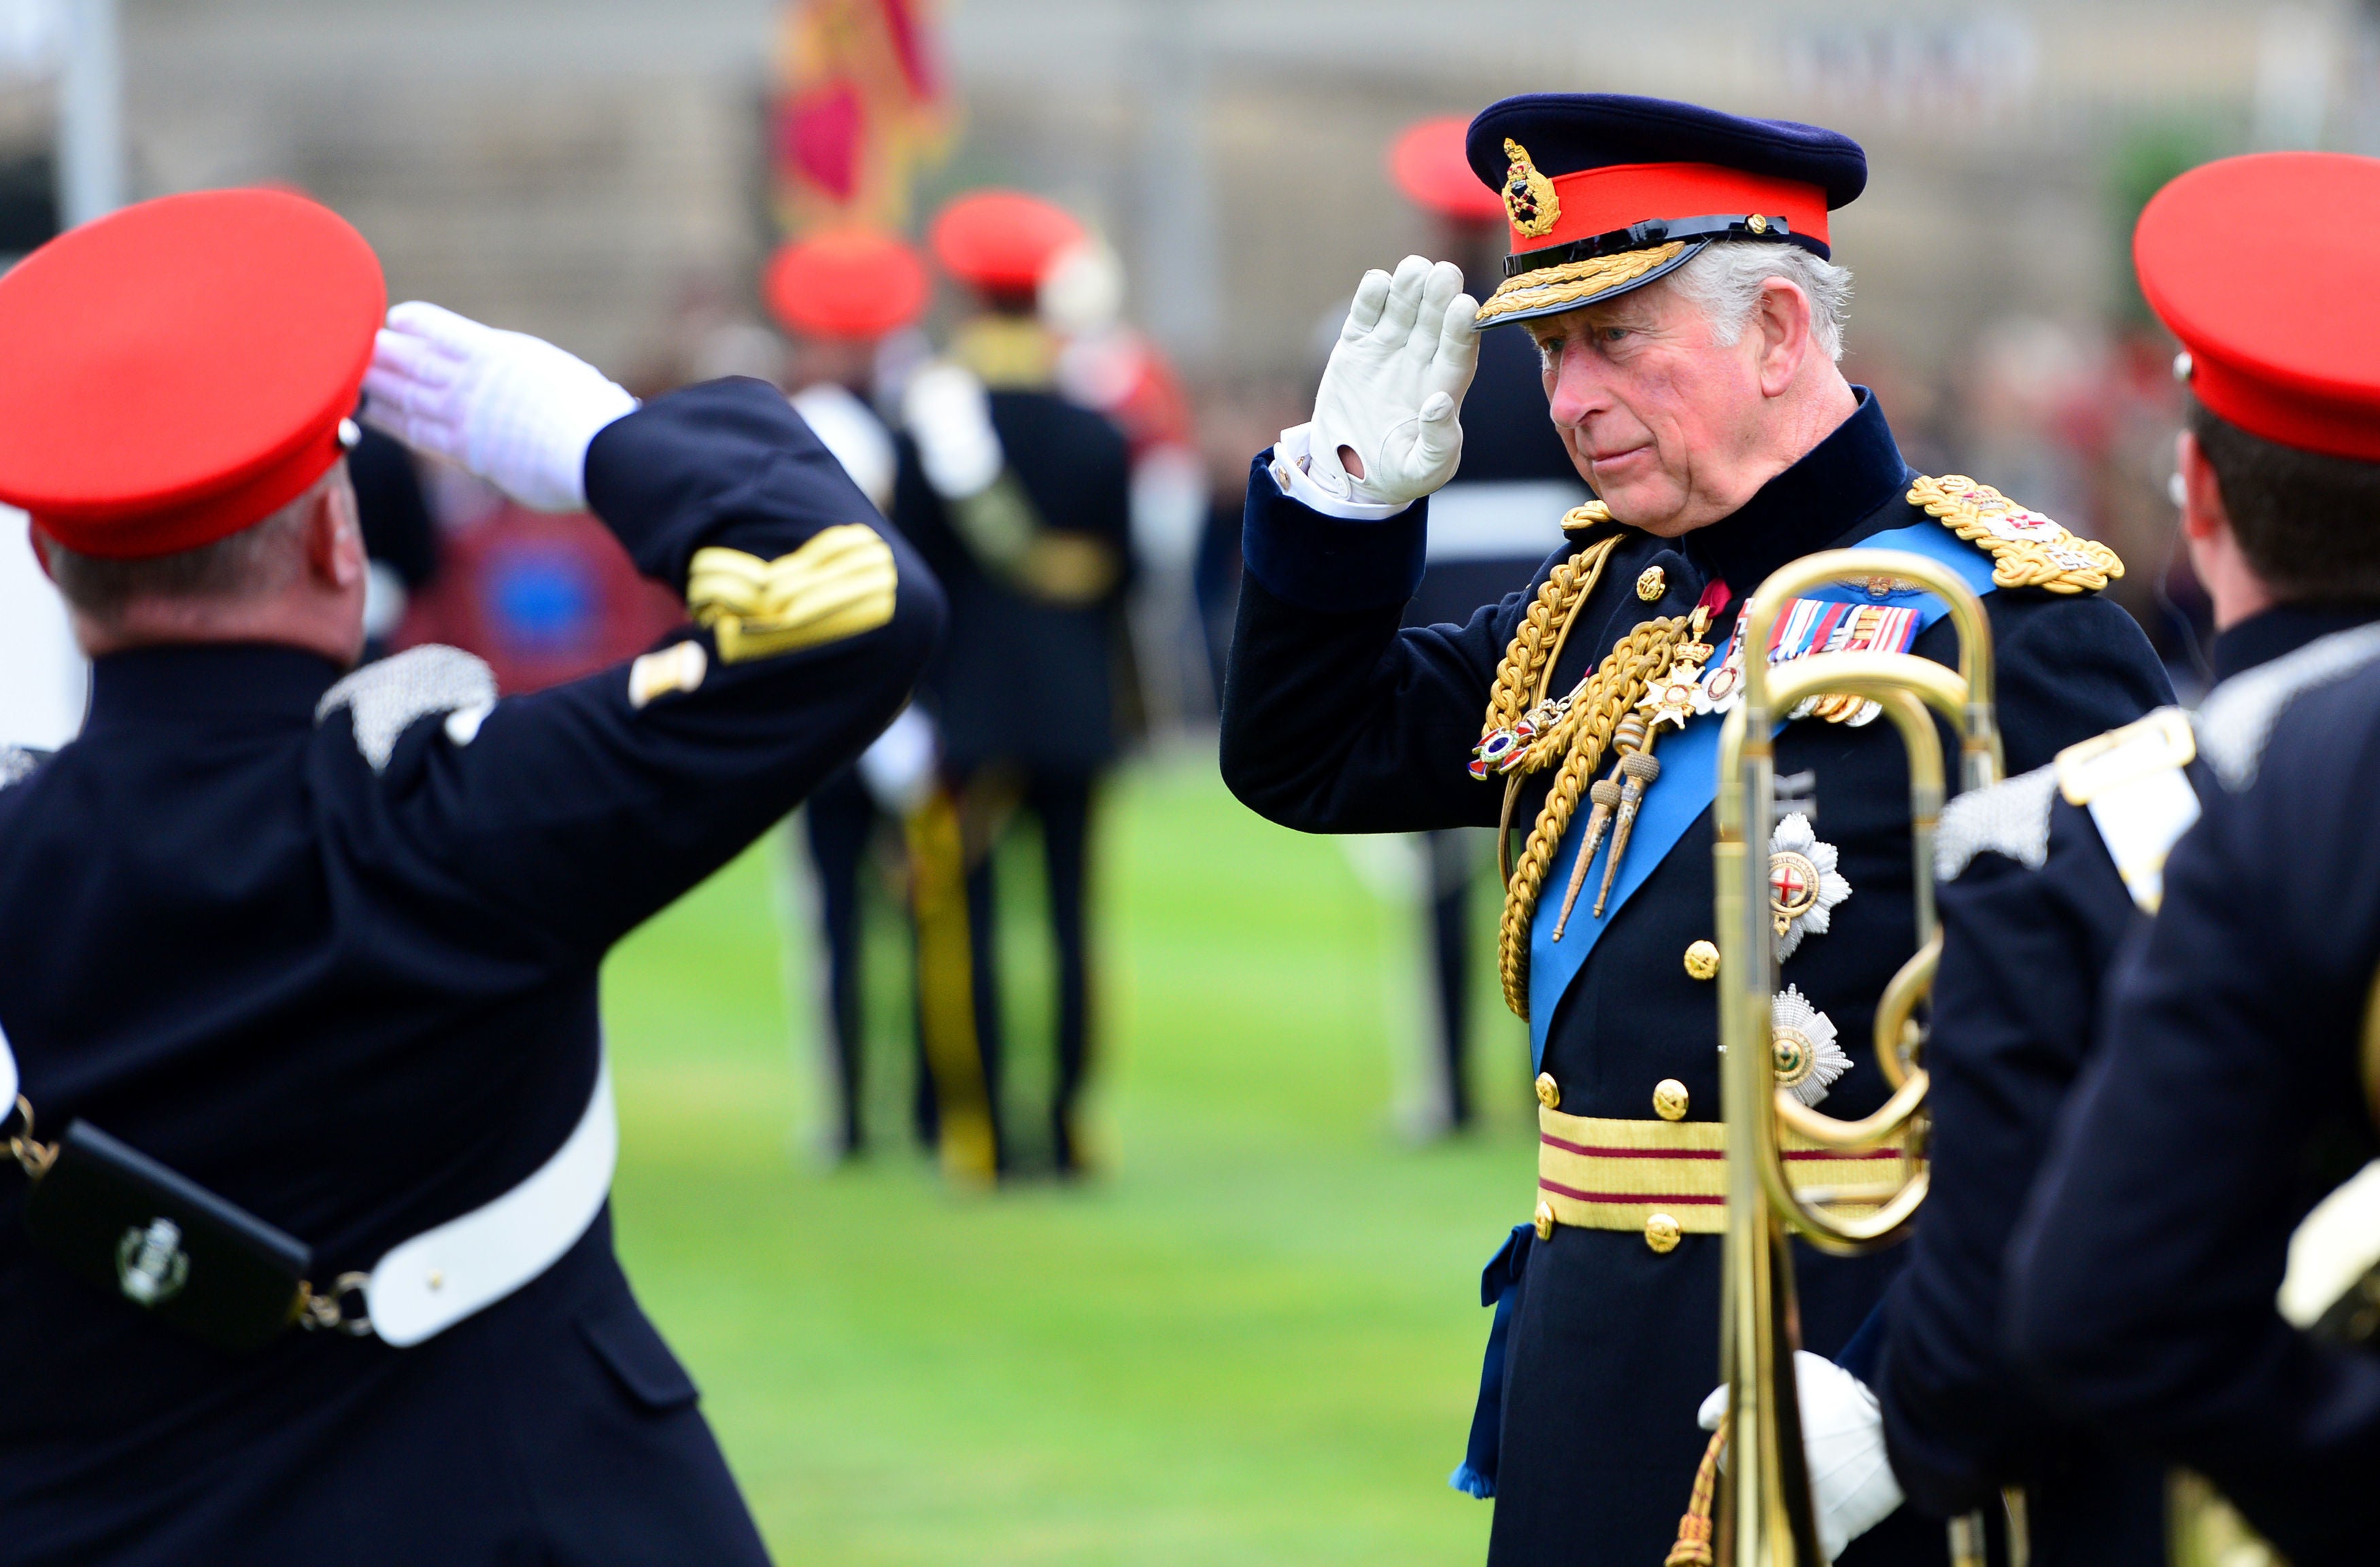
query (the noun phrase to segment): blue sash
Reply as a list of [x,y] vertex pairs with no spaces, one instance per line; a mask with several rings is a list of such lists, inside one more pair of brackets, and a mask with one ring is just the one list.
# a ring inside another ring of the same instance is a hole
[[[1592,913],[1603,866],[1612,849],[1610,832],[1598,848],[1560,942],[1551,940],[1588,814],[1584,808],[1573,816],[1544,883],[1531,929],[1529,995],[1533,1072],[1541,1068],[1547,1034],[1558,1005],[1601,935],[1631,897],[1715,799],[1720,714],[1706,714],[1690,721],[1682,732],[1665,734],[1654,752],[1661,765],[1659,777],[1645,794],[1621,866],[1601,918]],[[1947,565],[1961,575],[1980,596],[1993,591],[1993,558],[1932,519],[1864,538],[1856,548],[1904,551]],[[1948,606],[1931,595],[1912,589],[1876,599],[1862,587],[1843,583],[1803,595],[1820,601],[1874,603],[1915,608],[1920,634],[1948,613]]]

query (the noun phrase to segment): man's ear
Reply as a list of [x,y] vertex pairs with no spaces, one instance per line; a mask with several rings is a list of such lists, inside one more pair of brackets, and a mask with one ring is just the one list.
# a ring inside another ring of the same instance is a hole
[[1753,317],[1759,342],[1758,372],[1762,393],[1770,398],[1780,396],[1791,387],[1812,344],[1810,300],[1800,287],[1782,277],[1766,279]]
[[345,461],[339,463],[318,490],[305,524],[308,565],[310,574],[323,586],[344,592],[360,584],[368,569],[357,503]]
[[2192,432],[2185,429],[2176,437],[2176,459],[2180,486],[2181,526],[2186,536],[2195,542],[2207,543],[2231,533],[2231,526],[2215,469]]
[[51,562],[49,542],[39,531],[32,529],[29,522],[29,544],[39,567],[46,578],[55,584],[56,579]]

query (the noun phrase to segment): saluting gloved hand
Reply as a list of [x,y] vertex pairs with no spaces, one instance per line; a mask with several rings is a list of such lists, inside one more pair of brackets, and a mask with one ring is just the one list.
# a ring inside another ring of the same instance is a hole
[[[1794,1364],[1803,1439],[1820,1549],[1830,1563],[1852,1541],[1886,1518],[1902,1503],[1905,1496],[1888,1464],[1878,1402],[1871,1390],[1850,1372],[1812,1352],[1796,1351]],[[1715,1430],[1729,1410],[1729,1388],[1723,1384],[1705,1399],[1697,1416],[1704,1430]]]
[[[1463,273],[1453,265],[1408,255],[1392,274],[1369,271],[1360,284],[1318,391],[1305,473],[1338,501],[1402,506],[1445,485],[1459,466],[1463,436],[1457,411],[1477,365],[1475,303],[1462,290]],[[1342,463],[1341,448],[1354,454],[1353,463]],[[1295,446],[1288,431],[1283,444]]]
[[426,301],[408,301],[391,308],[365,378],[366,418],[416,449],[454,461],[532,509],[561,512],[585,508],[584,466],[587,450],[597,431],[637,407],[636,399],[589,364],[540,338],[487,326]]

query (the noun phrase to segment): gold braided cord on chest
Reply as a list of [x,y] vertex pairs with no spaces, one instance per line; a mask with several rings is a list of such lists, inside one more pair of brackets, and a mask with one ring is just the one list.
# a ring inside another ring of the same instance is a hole
[[[1548,703],[1548,687],[1574,620],[1597,584],[1621,534],[1597,539],[1551,571],[1522,619],[1497,670],[1483,723],[1483,736],[1533,721],[1521,753],[1499,768],[1506,785],[1498,842],[1500,869],[1506,890],[1499,942],[1500,976],[1509,1010],[1526,1019],[1530,926],[1555,855],[1620,721],[1668,670],[1675,650],[1694,639],[1689,616],[1654,618],[1633,627],[1562,702]],[[2125,570],[2119,557],[2104,544],[2081,538],[1969,478],[1919,478],[1905,499],[1994,558],[1996,585],[2070,594],[2098,590]],[[1528,776],[1560,766],[1517,860],[1512,856],[1512,819],[1520,789]],[[1572,510],[1561,521],[1566,533],[1580,533],[1613,520],[1606,504],[1597,500]]]

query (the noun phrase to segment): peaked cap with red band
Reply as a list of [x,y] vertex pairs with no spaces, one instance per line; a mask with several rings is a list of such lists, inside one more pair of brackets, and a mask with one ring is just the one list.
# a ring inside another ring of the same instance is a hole
[[1529,94],[1501,100],[1471,122],[1466,147],[1469,168],[1502,200],[1512,233],[1505,279],[1479,310],[1482,326],[1558,313],[1639,288],[1682,265],[1711,243],[1783,240],[1828,258],[1828,213],[1854,200],[1865,187],[1866,162],[1860,145],[1840,133],[1795,122],[1745,118],[1683,103],[1619,94]]
[[[2146,302],[2185,346],[2184,371],[2192,391],[2213,414],[2254,435],[2292,448],[2364,461],[2380,461],[2380,159],[2328,152],[2272,152],[2228,158],[2184,173],[2154,196],[2138,221],[2132,249]],[[2252,268],[2239,264],[2238,237],[2288,234],[2288,243],[2260,249]],[[2306,223],[2308,213],[2327,214],[2325,223]]]
[[1466,138],[1470,122],[1459,115],[1425,119],[1409,126],[1392,143],[1389,154],[1390,172],[1400,190],[1418,206],[1448,219],[1465,224],[1488,224],[1503,220],[1507,213],[1499,189],[1482,186],[1467,162]]
[[933,221],[928,239],[934,256],[944,269],[960,281],[988,291],[1029,295],[1036,291],[1054,259],[1086,238],[1085,229],[1069,213],[1049,201],[1019,191],[990,189],[965,194],[947,204]]
[[304,492],[336,462],[387,302],[380,264],[363,237],[328,208],[282,190],[235,189],[171,196],[138,204],[69,231],[39,248],[0,280],[0,499],[29,511],[38,530],[78,553],[138,559],[198,548],[256,523]]
[[786,330],[817,337],[863,341],[878,338],[917,321],[926,309],[930,287],[925,265],[912,247],[891,236],[866,230],[846,230],[790,242],[774,253],[763,273],[763,296],[771,311]]

